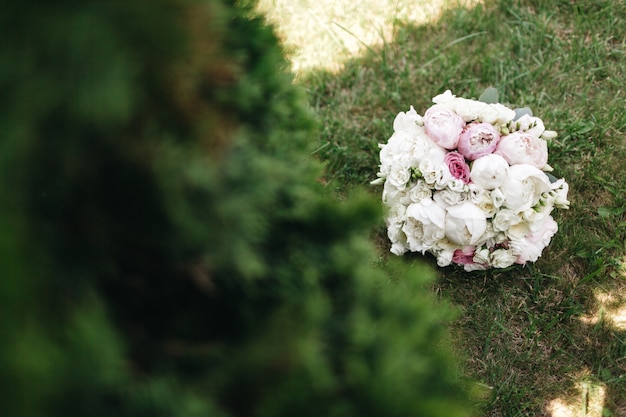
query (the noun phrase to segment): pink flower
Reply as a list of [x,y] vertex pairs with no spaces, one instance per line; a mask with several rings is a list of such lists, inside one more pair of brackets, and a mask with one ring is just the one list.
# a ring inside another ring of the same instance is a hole
[[455,113],[442,105],[434,105],[427,110],[423,118],[424,127],[427,134],[433,142],[446,149],[450,150],[456,148],[459,140],[460,135],[465,127],[465,123],[463,119]]
[[461,249],[457,249],[455,250],[452,258],[452,262],[461,265],[470,264],[474,263],[473,259],[476,247],[474,246],[465,246]]
[[519,164],[527,164],[532,165],[540,169],[544,168],[547,163],[548,157],[548,151],[546,141],[531,134],[524,132],[518,131],[503,137],[500,141],[494,153],[503,157],[510,165]]
[[463,183],[468,184],[470,181],[470,169],[463,156],[459,153],[455,151],[456,152],[450,152],[445,155],[444,161],[448,167],[453,177],[463,181]]
[[551,239],[558,230],[558,225],[551,216],[547,216],[544,221],[543,226],[535,232],[532,232],[526,235],[525,239],[518,243],[521,247],[520,254],[515,262],[519,264],[524,264],[529,261],[532,262],[536,262],[541,255],[544,248],[550,243]]
[[488,123],[473,123],[468,125],[460,137],[458,144],[458,150],[464,157],[471,161],[479,158],[482,156],[493,153],[497,146],[500,139],[500,134],[494,127],[494,126]]

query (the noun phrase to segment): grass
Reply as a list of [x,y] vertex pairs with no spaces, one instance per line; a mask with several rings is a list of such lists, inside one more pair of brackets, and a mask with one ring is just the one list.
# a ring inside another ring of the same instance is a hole
[[[462,97],[477,97],[487,86],[495,86],[506,103],[530,107],[558,137],[549,144],[551,166],[569,182],[571,209],[555,211],[560,230],[536,264],[504,271],[466,273],[455,268],[440,269],[434,292],[456,304],[462,312],[453,329],[458,349],[465,356],[465,373],[485,387],[479,401],[479,416],[626,416],[626,105],[626,1],[599,0],[487,0],[420,14],[407,6],[416,2],[397,0],[380,9],[377,2],[361,2],[357,8],[347,1],[267,1],[261,1],[261,8],[277,23],[293,57],[298,82],[308,88],[311,104],[319,115],[321,128],[316,156],[326,162],[326,179],[340,190],[363,186],[377,199],[381,190],[368,185],[378,170],[378,143],[387,142],[395,115],[413,105],[420,114],[430,105],[430,98],[447,89]],[[379,244],[382,254],[388,250],[381,218]],[[353,39],[357,49],[339,41],[339,33]]]

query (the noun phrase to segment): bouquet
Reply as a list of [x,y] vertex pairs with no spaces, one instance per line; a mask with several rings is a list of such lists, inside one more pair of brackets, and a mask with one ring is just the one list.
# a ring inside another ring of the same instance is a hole
[[466,271],[500,268],[536,261],[559,227],[551,215],[553,208],[569,208],[567,181],[550,175],[547,142],[558,134],[546,129],[541,119],[533,116],[529,108],[512,109],[492,99],[483,101],[456,97],[449,90],[433,98],[433,105],[421,117],[411,105],[409,112],[399,112],[393,123],[394,132],[386,144],[381,144],[379,174],[373,184],[384,184],[382,199],[387,209],[385,218],[392,254],[401,255],[408,251],[434,254],[439,266],[462,265]]

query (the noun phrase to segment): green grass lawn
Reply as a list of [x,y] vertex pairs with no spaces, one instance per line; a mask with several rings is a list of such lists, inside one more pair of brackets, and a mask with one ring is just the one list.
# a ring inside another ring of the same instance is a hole
[[[536,264],[499,271],[467,273],[456,267],[440,268],[433,292],[457,305],[461,313],[452,330],[465,364],[464,374],[478,382],[479,416],[626,416],[626,1],[605,0],[489,0],[436,10],[443,2],[421,1],[431,9],[417,7],[420,1],[390,1],[381,9],[378,2],[364,2],[355,8],[350,1],[262,0],[261,7],[278,26],[287,46],[291,49],[298,82],[305,86],[320,120],[319,142],[315,156],[326,162],[326,182],[342,191],[354,188],[367,188],[376,199],[382,190],[369,184],[378,170],[378,144],[387,142],[395,115],[412,105],[422,115],[432,97],[448,89],[458,96],[475,99],[487,86],[497,87],[502,102],[520,107],[527,106],[560,136],[549,143],[550,164],[570,185],[571,210],[555,210],[559,231]],[[382,217],[377,239],[382,256],[390,256]],[[430,256],[406,255],[407,260],[435,264]]]

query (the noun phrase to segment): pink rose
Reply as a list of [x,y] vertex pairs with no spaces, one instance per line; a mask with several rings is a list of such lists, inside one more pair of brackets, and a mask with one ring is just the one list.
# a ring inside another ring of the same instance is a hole
[[531,134],[524,132],[518,131],[502,137],[494,153],[503,157],[510,165],[519,164],[527,164],[532,165],[540,169],[544,168],[547,163],[548,157],[548,151],[546,141]]
[[434,105],[427,110],[423,118],[424,127],[427,134],[433,142],[446,149],[450,150],[456,148],[461,134],[465,125],[464,120],[454,112],[441,105]]
[[494,127],[494,126],[488,123],[473,123],[468,125],[460,137],[458,144],[458,150],[464,157],[471,161],[479,158],[485,155],[493,153],[497,146],[500,139],[500,134]]
[[459,153],[455,151],[456,152],[450,152],[445,155],[444,161],[448,167],[453,177],[461,180],[464,184],[468,184],[470,181],[470,169],[463,156]]

